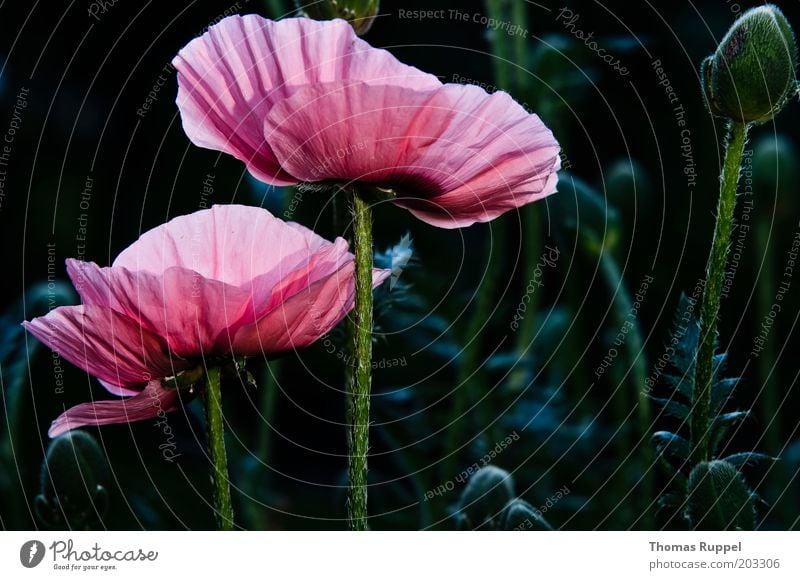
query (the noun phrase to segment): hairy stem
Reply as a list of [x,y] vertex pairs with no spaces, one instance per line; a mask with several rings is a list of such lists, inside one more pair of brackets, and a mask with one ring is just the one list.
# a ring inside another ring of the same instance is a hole
[[371,379],[373,312],[372,275],[373,258],[372,219],[370,206],[355,192],[352,197],[353,223],[353,243],[356,267],[355,276],[355,302],[353,322],[353,366],[350,379],[348,414],[350,429],[348,440],[349,446],[349,470],[350,486],[348,504],[349,527],[353,530],[367,530],[367,458],[369,442],[369,414]]
[[721,188],[718,206],[716,223],[711,252],[707,267],[707,277],[700,314],[700,332],[692,410],[691,423],[692,450],[694,463],[708,461],[712,452],[710,448],[711,390],[721,292],[723,284],[735,208],[737,191],[741,168],[741,164],[748,131],[748,125],[732,121],[729,126],[724,163],[721,178]]
[[212,465],[212,478],[214,489],[214,498],[215,510],[219,530],[227,531],[233,529],[234,523],[234,518],[227,464],[224,436],[224,425],[221,401],[220,372],[219,367],[208,367],[206,374],[205,406],[209,448]]

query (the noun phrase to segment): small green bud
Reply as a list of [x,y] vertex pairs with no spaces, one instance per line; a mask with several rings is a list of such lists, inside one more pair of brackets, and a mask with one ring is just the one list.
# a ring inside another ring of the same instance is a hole
[[[611,165],[606,172],[605,185],[608,200],[616,207],[633,209],[635,203],[648,203],[652,198],[654,187],[648,171],[641,163],[632,159],[621,159]],[[641,206],[637,209],[642,210]]]
[[109,501],[107,488],[109,477],[109,469],[107,461],[101,449],[92,436],[83,431],[73,430],[53,440],[50,444],[41,468],[40,481],[40,492],[35,499],[35,511],[40,521],[50,528],[84,529],[93,521],[104,516],[108,508]]
[[78,302],[78,297],[71,285],[64,281],[60,280],[56,280],[51,282],[39,282],[30,287],[26,294],[26,316],[30,318],[42,316],[57,307],[74,304]]
[[504,518],[503,529],[507,531],[537,531],[552,530],[552,528],[542,515],[540,511],[536,509],[527,502],[521,499],[515,499],[506,506],[504,513]]
[[305,16],[317,20],[327,20],[340,18],[348,21],[360,37],[366,34],[370,29],[379,9],[379,0],[321,0],[317,1],[311,0],[307,2],[300,0],[296,0],[297,7]]
[[702,81],[706,101],[712,114],[744,123],[763,123],[773,118],[797,91],[796,71],[798,56],[795,35],[788,21],[779,9],[773,5],[767,5],[749,10],[737,19],[713,55],[707,58],[702,65]]
[[717,460],[699,464],[691,471],[688,487],[687,510],[686,514],[693,529],[710,531],[727,530],[753,530],[755,526],[755,513],[753,495],[737,468],[725,461]]
[[490,465],[479,469],[468,481],[462,493],[460,500],[460,514],[463,519],[463,525],[469,529],[484,529],[499,528],[502,521],[502,516],[505,506],[514,498],[514,488],[512,476],[506,470]]
[[798,172],[796,164],[798,157],[798,151],[792,140],[783,135],[770,134],[762,137],[754,143],[752,165],[753,171],[754,193],[762,197],[770,198],[776,195],[782,201],[787,201],[793,197],[798,178]]

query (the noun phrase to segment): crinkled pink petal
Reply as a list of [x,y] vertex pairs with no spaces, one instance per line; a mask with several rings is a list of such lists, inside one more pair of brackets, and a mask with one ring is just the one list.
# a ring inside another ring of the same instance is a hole
[[168,412],[176,410],[180,396],[177,390],[163,388],[159,381],[151,381],[141,392],[130,398],[118,400],[83,403],[68,409],[52,422],[48,435],[54,438],[72,429],[85,426],[96,426],[145,420],[158,416],[161,411]]
[[265,120],[265,134],[283,168],[303,181],[338,180],[357,180],[397,189],[404,197],[396,202],[420,218],[439,227],[460,227],[491,220],[504,213],[555,192],[556,173],[560,166],[559,147],[551,132],[536,115],[529,114],[506,93],[488,94],[477,86],[446,85],[428,90],[382,85],[330,83],[298,89],[271,109]]
[[374,48],[357,37],[349,24],[342,20],[318,21],[302,18],[292,18],[274,22],[255,15],[227,17],[182,49],[173,61],[178,73],[179,90],[177,100],[185,132],[192,142],[199,146],[228,153],[245,163],[252,174],[262,181],[278,185],[296,183],[297,179],[281,166],[263,135],[263,119],[275,103],[283,100],[294,87],[341,81],[424,87],[433,87],[441,84],[436,77],[401,63],[386,51]]
[[328,244],[309,256],[307,262],[280,278],[280,271],[265,274],[240,287],[231,286],[215,280],[205,278],[190,270],[173,266],[159,276],[146,272],[133,272],[123,267],[101,268],[92,263],[68,260],[68,272],[73,280],[82,280],[81,297],[85,303],[110,307],[136,321],[146,329],[163,338],[174,354],[186,358],[227,354],[231,349],[231,338],[241,326],[253,323],[286,300],[319,280],[332,274],[354,259],[347,249],[347,243],[340,237],[335,244]]
[[67,260],[68,272],[73,280],[83,279],[80,295],[85,304],[98,304],[112,308],[141,324],[145,329],[163,338],[173,353],[184,358],[224,354],[228,329],[240,325],[251,308],[251,300],[257,298],[241,288],[203,277],[193,271],[178,267],[172,267],[157,275],[144,271],[134,272],[122,267],[100,268],[97,264]]
[[264,275],[256,278],[249,284],[244,284],[241,288],[246,290],[253,296],[260,296],[264,298],[260,301],[253,300],[252,316],[249,322],[254,322],[286,300],[320,280],[341,269],[346,265],[354,261],[354,256],[348,250],[347,242],[342,238],[337,238],[335,242],[322,247],[308,257],[307,261],[299,266],[293,271],[285,274],[276,281],[274,275]]
[[126,389],[118,392],[136,391],[152,379],[171,376],[185,367],[185,361],[170,357],[165,343],[156,335],[142,328],[137,322],[110,308],[94,305],[60,307],[51,311],[47,315],[23,323],[24,327],[43,343],[68,361],[108,384]]
[[[234,351],[246,355],[283,352],[308,346],[330,331],[353,308],[355,288],[354,283],[354,262],[350,261],[341,269],[320,280],[283,302],[276,308],[251,325],[243,327],[235,335],[232,346]],[[378,286],[391,274],[391,270],[373,269],[373,288]]]
[[[227,354],[231,352],[233,337],[242,326],[251,325],[295,295],[353,262],[354,257],[348,250],[346,241],[340,238],[330,243],[299,224],[286,224],[262,209],[242,206],[215,206],[214,208],[176,219],[145,234],[116,260],[113,267],[101,268],[92,263],[68,260],[67,269],[84,303],[108,307],[136,321],[149,331],[163,338],[173,353],[184,358]],[[186,264],[191,261],[208,276],[219,276],[234,281],[247,280],[235,286],[203,275],[184,266],[167,266],[168,262]],[[185,250],[187,244],[200,244],[200,240],[206,240],[196,255]],[[247,260],[248,248],[254,253],[253,259]],[[263,272],[251,279],[246,278],[256,272]]]
[[209,209],[178,217],[145,233],[135,242],[118,255],[111,267],[123,267],[133,271],[145,271],[158,275],[175,266],[196,272],[201,276],[235,286],[249,284],[258,276],[272,274],[276,282],[307,262],[316,252],[333,244],[308,229],[298,225],[289,225],[263,209],[240,205],[216,205]]

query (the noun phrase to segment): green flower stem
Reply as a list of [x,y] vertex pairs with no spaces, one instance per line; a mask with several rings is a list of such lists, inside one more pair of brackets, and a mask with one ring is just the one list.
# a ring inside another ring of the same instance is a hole
[[[498,87],[509,92],[513,89],[518,99],[527,98],[530,78],[526,64],[528,60],[528,42],[524,35],[514,35],[512,42],[506,34],[495,36],[493,40],[496,77]],[[520,210],[522,221],[523,275],[528,273],[528,269],[537,263],[540,258],[542,247],[539,204],[531,203]],[[535,332],[539,297],[539,293],[533,293],[527,309],[528,315],[523,318],[516,334],[515,351],[521,356],[529,351]],[[510,0],[510,15],[505,15],[503,8],[503,1],[488,0],[489,15],[499,21],[509,20],[523,31],[528,29],[527,7],[525,0]],[[527,371],[521,368],[516,368],[509,377],[509,385],[514,391],[526,388],[524,382],[527,376]],[[501,59],[509,58],[512,52],[515,66]],[[503,231],[497,235],[507,235]],[[507,44],[511,44],[510,51]]]
[[651,403],[644,389],[647,378],[648,367],[644,350],[640,327],[638,320],[630,320],[630,314],[633,310],[633,300],[624,282],[622,274],[616,261],[610,252],[602,252],[600,259],[601,268],[609,289],[614,295],[613,314],[616,327],[621,328],[628,322],[633,323],[627,335],[625,349],[628,355],[628,371],[629,383],[632,388],[631,399],[638,401],[636,421],[637,425],[635,440],[639,442],[628,445],[629,450],[635,447],[643,462],[644,470],[640,477],[641,499],[643,506],[640,516],[643,529],[651,529],[654,523],[652,511],[647,509],[654,495],[653,468],[653,452],[650,446],[648,435],[651,429]]
[[275,414],[275,406],[279,385],[278,377],[281,361],[274,361],[269,364],[265,363],[259,390],[261,395],[259,401],[259,410],[264,426],[259,433],[256,450],[257,457],[263,460],[267,459],[271,457],[272,445],[273,440],[272,433],[273,428],[272,424]]
[[476,424],[480,426],[488,425],[486,401],[477,404],[475,386],[479,381],[479,372],[476,368],[483,343],[481,339],[495,302],[497,284],[501,277],[502,264],[506,254],[507,240],[502,222],[495,221],[498,226],[491,229],[491,242],[487,246],[487,260],[486,273],[478,288],[473,312],[467,323],[464,335],[465,342],[458,364],[456,389],[453,394],[453,405],[447,433],[445,450],[450,454],[442,463],[442,481],[447,481],[458,473],[459,448],[466,443],[468,416],[467,409],[475,404]]
[[717,217],[711,252],[707,267],[707,277],[700,314],[700,332],[691,420],[692,459],[695,464],[709,460],[711,455],[710,440],[711,385],[713,377],[713,367],[720,301],[733,222],[737,191],[741,168],[741,164],[749,126],[740,122],[730,121],[725,158],[721,178],[721,190],[718,204]]
[[[761,418],[763,425],[767,425],[766,438],[768,452],[776,456],[780,454],[782,447],[781,436],[780,403],[776,378],[777,372],[775,346],[773,341],[766,340],[758,360],[758,371],[761,388]],[[759,277],[757,285],[757,301],[758,315],[757,320],[759,325],[769,315],[775,295],[774,282],[775,278],[774,263],[770,249],[770,242],[769,238],[770,222],[765,215],[760,215],[757,219],[755,230],[755,245],[759,252],[763,252],[764,268]]]
[[[523,234],[523,272],[538,262],[543,250],[540,211],[538,203],[532,203],[527,205],[521,210]],[[513,52],[516,65],[515,70],[515,86],[521,97],[526,98],[527,94],[529,75],[527,67],[528,42],[524,35],[520,34],[514,36]],[[539,297],[539,292],[534,292],[530,297],[529,314],[522,319],[517,333],[516,350],[520,355],[529,351],[535,334]],[[527,6],[525,0],[512,0],[511,7],[511,21],[522,30],[528,30]],[[521,388],[525,387],[521,380],[527,374],[523,371],[518,369],[512,376],[510,380],[512,387]]]
[[[242,477],[242,486],[243,492],[254,498],[265,497],[265,490],[273,488],[274,472],[269,466],[269,462],[272,457],[275,409],[280,385],[279,377],[281,360],[274,360],[268,363],[264,363],[257,382],[258,410],[260,417],[260,428],[255,435],[252,454],[256,461],[252,462],[248,461]],[[243,512],[240,516],[240,525],[242,520],[247,522],[248,529],[259,530],[267,530],[270,523],[268,511],[260,501],[249,501],[242,504]]]
[[227,464],[224,436],[224,425],[221,401],[220,372],[219,367],[209,367],[206,372],[206,380],[205,403],[209,448],[213,468],[212,477],[214,488],[214,497],[215,509],[219,530],[227,531],[233,529],[234,523],[234,518]]
[[367,530],[367,459],[369,436],[369,414],[371,379],[373,315],[372,274],[373,260],[372,219],[370,205],[355,192],[352,196],[353,224],[353,244],[355,256],[355,302],[353,322],[353,364],[349,391],[348,420],[351,428],[348,439],[349,447],[349,471],[350,485],[348,505],[349,527],[353,530]]
[[[508,36],[495,31],[491,47],[494,58],[495,79],[498,87],[505,90],[509,88],[510,75],[509,70],[509,53],[507,44],[505,41]],[[498,22],[506,22],[507,18],[504,13],[503,6],[505,0],[487,0],[486,4],[488,16]]]
[[[352,205],[350,198],[350,191],[344,187],[336,190],[332,196],[333,227],[336,234],[344,238],[352,248],[353,246],[353,233],[350,227],[351,216],[349,210]],[[343,344],[353,344],[353,321],[348,316],[342,324],[343,338],[342,336]],[[350,364],[345,364],[344,371],[343,384],[350,385],[353,379],[353,366]],[[350,402],[348,400],[347,404],[349,409]]]
[[[632,497],[628,494],[635,477],[630,462],[626,463],[624,458],[629,457],[633,446],[632,437],[632,430],[625,427],[629,419],[630,402],[624,388],[616,389],[611,401],[614,425],[619,431],[613,440],[613,447],[619,462],[615,475],[607,481],[606,486],[611,493],[617,492],[616,498],[611,501],[617,503],[614,512],[616,523],[615,529],[631,529],[633,523],[637,517],[637,507],[639,493]],[[622,365],[612,364],[609,369],[609,380],[611,385],[624,385],[626,377]]]
[[[514,60],[516,65],[515,70],[515,82],[517,90],[524,91],[527,89],[529,74],[527,65],[528,61],[528,40],[524,34],[516,34],[514,37]],[[527,4],[525,0],[512,0],[511,13],[511,22],[524,31],[528,31]],[[527,98],[527,95],[521,98]]]
[[[539,206],[535,202],[522,208],[523,262],[522,268],[523,278],[523,283],[527,283],[527,277],[541,258],[543,248]],[[530,351],[536,332],[536,326],[540,292],[533,292],[530,296],[530,300],[526,308],[526,315],[521,320],[516,334],[515,351],[521,356],[531,357]],[[528,385],[522,383],[528,372],[523,369],[516,369],[510,377],[509,382],[512,389],[516,390],[523,389]]]
[[[441,480],[448,481],[458,470],[459,448],[465,444],[467,429],[467,409],[476,402],[473,393],[476,380],[476,367],[483,343],[481,335],[494,303],[496,288],[507,246],[507,232],[503,225],[492,228],[491,244],[488,248],[487,272],[477,291],[474,311],[468,322],[465,335],[466,341],[459,363],[457,375],[457,388],[454,393],[452,410],[446,436],[446,452],[450,454],[441,463]],[[491,44],[494,60],[493,64],[496,84],[499,88],[507,91],[511,89],[510,55],[509,36],[504,34],[494,34]],[[487,14],[499,22],[508,20],[504,8],[505,0],[486,0]],[[538,208],[531,204],[526,208],[526,227],[529,222],[534,224],[533,229],[525,234],[528,240],[533,239],[538,243]],[[475,407],[476,423],[483,426],[490,423],[485,402]],[[519,38],[514,46],[515,56],[524,65],[526,48],[524,38]],[[513,15],[515,22],[526,15],[522,0],[514,0]],[[530,257],[526,251],[526,259],[530,258],[534,264],[539,256]],[[527,77],[518,76],[517,81],[524,82]],[[523,337],[519,336],[518,347],[522,344]],[[538,255],[538,250],[527,249]],[[528,318],[536,318],[533,312]],[[535,324],[532,319],[528,325]],[[526,74],[523,69],[520,74]],[[531,332],[530,326],[526,332]]]
[[[475,402],[473,395],[477,360],[483,343],[480,337],[483,327],[487,322],[494,300],[496,285],[507,242],[507,234],[503,226],[492,229],[492,243],[488,248],[487,273],[477,291],[474,314],[469,320],[465,335],[466,341],[459,364],[457,376],[457,389],[454,394],[453,406],[446,439],[446,450],[451,454],[442,463],[442,479],[449,480],[457,469],[458,448],[465,444],[468,418],[464,416],[470,406]],[[511,79],[509,57],[508,35],[494,35],[491,44],[494,60],[494,73],[497,86],[504,90],[510,90]],[[486,5],[488,15],[498,21],[507,21],[503,7],[505,0],[487,0]],[[477,424],[486,426],[486,404],[481,404],[476,408]]]

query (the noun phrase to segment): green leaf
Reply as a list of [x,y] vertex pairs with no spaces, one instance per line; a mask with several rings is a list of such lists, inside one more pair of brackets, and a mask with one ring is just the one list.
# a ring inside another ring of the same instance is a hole
[[675,459],[680,462],[679,468],[688,461],[691,451],[691,445],[686,439],[674,433],[666,431],[660,431],[653,434],[652,438],[656,446],[657,452],[672,464]]
[[736,386],[737,386],[741,379],[740,377],[733,377],[716,380],[713,385],[711,395],[713,412],[718,413],[720,411],[730,398]]
[[736,411],[718,415],[713,421],[711,429],[711,448],[716,451],[719,445],[733,426],[749,417],[751,413],[748,409],[747,411]]
[[686,497],[685,494],[677,493],[665,493],[658,499],[657,504],[659,509],[672,511],[682,509],[684,505]]
[[668,415],[681,420],[686,420],[690,412],[690,406],[673,399],[669,399],[653,397],[649,398],[661,407],[662,407],[664,414]]
[[723,458],[723,460],[738,468],[741,468],[762,462],[773,462],[778,461],[778,457],[773,457],[762,453],[752,452],[744,452],[742,453],[737,453]]

